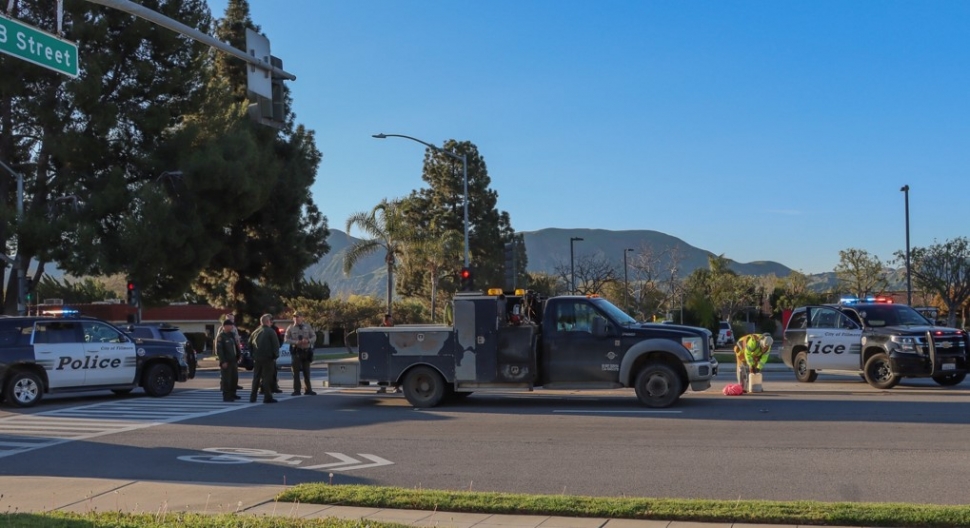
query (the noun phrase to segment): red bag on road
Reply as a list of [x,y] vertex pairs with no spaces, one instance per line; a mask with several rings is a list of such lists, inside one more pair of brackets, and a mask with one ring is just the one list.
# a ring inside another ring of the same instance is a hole
[[735,396],[742,395],[744,391],[740,384],[732,383],[734,384],[727,384],[722,391],[724,395]]

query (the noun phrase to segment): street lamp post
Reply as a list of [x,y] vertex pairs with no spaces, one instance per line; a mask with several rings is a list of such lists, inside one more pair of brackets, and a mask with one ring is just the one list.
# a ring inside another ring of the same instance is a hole
[[911,306],[912,302],[911,272],[910,259],[910,238],[909,215],[909,199],[908,201],[909,188],[908,184],[901,187],[900,191],[904,193],[905,207],[905,227],[906,245],[905,256],[907,288],[907,304]]
[[570,237],[570,256],[571,270],[570,274],[571,288],[571,295],[576,293],[575,285],[574,270],[574,242],[579,241],[583,241],[584,239],[580,237]]
[[469,230],[468,209],[469,205],[468,196],[468,184],[467,157],[464,153],[460,155],[452,151],[446,150],[424,141],[410,136],[397,134],[387,134],[381,133],[372,135],[373,138],[382,139],[390,137],[398,137],[408,139],[420,143],[433,150],[459,160],[462,162],[463,170],[464,216],[463,220],[464,226],[464,265],[467,269],[469,265]]
[[627,309],[630,309],[630,295],[628,279],[627,253],[635,251],[633,248],[628,248],[623,251],[624,263],[624,271],[625,295],[624,295],[627,305]]

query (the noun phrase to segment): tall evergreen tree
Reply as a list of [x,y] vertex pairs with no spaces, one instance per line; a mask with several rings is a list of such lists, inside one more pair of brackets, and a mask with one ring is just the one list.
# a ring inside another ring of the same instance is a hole
[[[288,111],[283,126],[279,130],[246,121],[246,129],[260,155],[267,163],[244,168],[235,178],[245,181],[244,185],[259,187],[263,192],[253,194],[252,212],[240,219],[222,226],[223,244],[196,285],[196,290],[204,293],[215,302],[253,315],[269,307],[250,304],[247,300],[266,295],[265,289],[283,285],[294,286],[303,278],[303,270],[329,251],[327,219],[314,204],[310,192],[322,155],[316,147],[314,133],[303,126],[295,124],[295,115]],[[244,0],[229,0],[225,17],[218,22],[216,32],[217,38],[245,50],[245,28],[260,30],[250,18],[248,1]],[[234,58],[220,54],[215,59],[215,76],[225,82],[233,100],[243,107],[248,106],[246,86],[246,64]],[[286,89],[285,96],[289,109],[289,93]]]
[[[471,265],[474,271],[476,286],[482,288],[492,285],[499,287],[504,283],[504,243],[513,241],[514,233],[508,213],[497,209],[497,192],[489,187],[491,182],[485,162],[475,145],[467,141],[447,140],[441,148],[467,157],[469,249]],[[429,187],[413,191],[402,205],[414,229],[428,236],[438,236],[447,231],[464,232],[464,177],[461,161],[431,149],[426,149],[422,178]],[[409,295],[419,293],[425,298],[431,293],[425,269],[403,269],[398,291]],[[459,284],[458,275],[463,261],[458,259],[452,266],[452,284]]]

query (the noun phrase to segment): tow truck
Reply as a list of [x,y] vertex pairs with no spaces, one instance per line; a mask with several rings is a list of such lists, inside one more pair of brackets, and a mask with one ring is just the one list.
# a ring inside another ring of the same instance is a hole
[[463,398],[473,392],[545,389],[598,389],[633,388],[641,404],[659,409],[674,404],[688,388],[698,392],[708,389],[717,370],[708,332],[691,326],[640,323],[603,298],[593,295],[542,298],[538,293],[518,290],[508,295],[497,289],[484,292],[458,292],[452,302],[453,325],[430,324],[358,328],[358,358],[328,362],[328,387],[372,387],[381,392],[400,388],[408,402],[418,408],[428,408]]

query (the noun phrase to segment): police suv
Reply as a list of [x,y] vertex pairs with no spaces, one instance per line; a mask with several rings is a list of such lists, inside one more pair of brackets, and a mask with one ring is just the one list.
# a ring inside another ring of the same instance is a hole
[[149,396],[160,397],[170,394],[176,381],[186,382],[188,369],[183,345],[174,342],[133,338],[107,322],[87,317],[66,317],[62,315],[53,317],[0,317],[0,397],[19,407],[34,406],[47,393],[99,390],[110,390],[116,394],[126,394],[141,386]]
[[949,386],[961,383],[967,375],[970,339],[964,330],[936,326],[911,307],[894,303],[884,298],[871,298],[861,302],[853,298],[846,298],[838,305],[803,306],[794,310],[786,327],[781,358],[794,372],[799,382],[814,382],[819,372],[860,375],[872,386],[879,389],[893,388],[903,377],[930,377],[940,385]]

